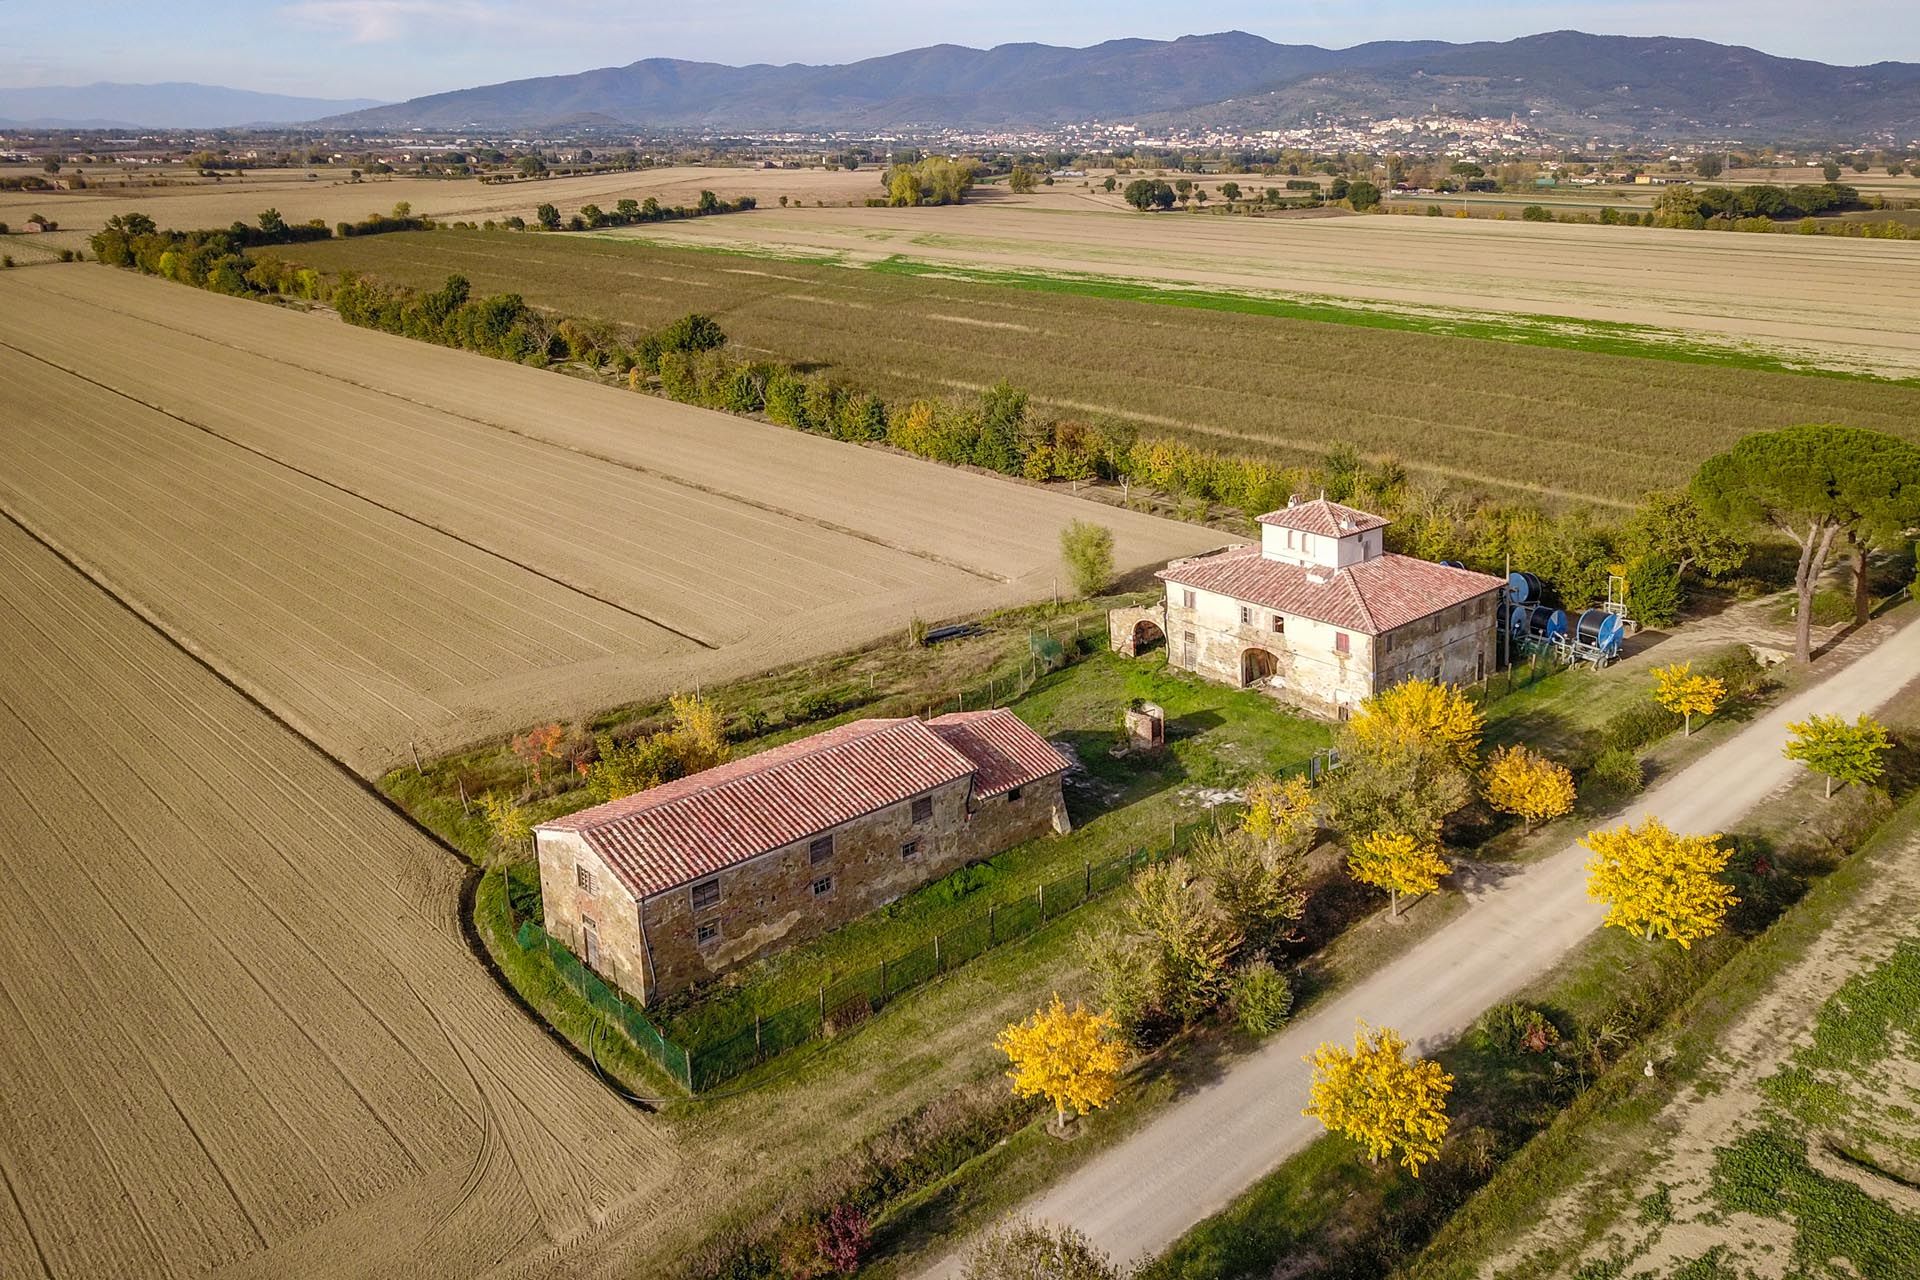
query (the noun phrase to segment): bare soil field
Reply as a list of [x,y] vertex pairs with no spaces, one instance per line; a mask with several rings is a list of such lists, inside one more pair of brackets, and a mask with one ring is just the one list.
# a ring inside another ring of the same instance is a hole
[[0,861],[12,897],[8,926],[0,932],[0,1185],[0,1273],[10,1277],[419,1275],[570,1274],[553,1256],[669,1199],[677,1156],[655,1120],[613,1097],[526,1017],[477,965],[459,931],[459,865],[380,801],[7,520],[0,519]]
[[1054,589],[1060,528],[1079,515],[1113,527],[1118,564],[1132,570],[1220,543],[1220,534],[1041,490],[346,326],[333,319],[226,299],[126,273],[83,267],[22,270],[0,279],[0,446],[8,451],[0,507],[87,568],[322,745],[372,775],[419,750],[453,747],[551,716],[582,716],[605,706],[835,652],[906,625],[1044,597]]
[[[1147,433],[1181,436],[1217,449],[1296,464],[1316,461],[1339,442],[1458,487],[1630,503],[1750,431],[1799,422],[1839,421],[1906,434],[1920,432],[1920,387],[1460,337],[1234,310],[1235,298],[1195,298],[1200,305],[1148,305],[1131,298],[934,275],[657,246],[619,237],[442,231],[299,246],[297,260],[328,270],[359,269],[399,283],[434,289],[452,272],[466,275],[477,293],[515,292],[560,312],[654,327],[694,308],[716,315],[739,351],[776,355],[895,398],[953,394],[1009,378],[1058,415],[1119,419]],[[944,210],[905,211],[937,220]]]
[[761,205],[775,205],[781,195],[811,205],[817,200],[838,205],[880,194],[878,170],[772,169],[688,166],[488,184],[473,179],[390,176],[351,181],[343,170],[258,170],[212,182],[185,171],[166,171],[169,186],[113,186],[114,178],[94,174],[95,185],[81,191],[0,192],[0,220],[17,229],[34,213],[43,213],[60,224],[54,234],[6,237],[6,250],[24,261],[62,247],[78,248],[115,213],[143,211],[163,227],[182,229],[226,227],[236,220],[253,222],[261,210],[274,206],[290,223],[322,218],[328,225],[390,211],[397,202],[410,203],[416,215],[441,220],[484,221],[518,215],[531,221],[538,204],[550,202],[570,213],[587,202],[611,209],[619,199],[655,197],[668,206],[695,204],[704,188],[727,200],[752,195]]
[[665,244],[724,245],[870,261],[897,254],[920,262],[1106,276],[1467,312],[1551,315],[1654,327],[1697,341],[1706,336],[1823,365],[1910,375],[1920,373],[1920,243],[1811,237],[1740,235],[1639,228],[1381,216],[1298,219],[1131,212],[1105,192],[1058,187],[1034,196],[991,195],[951,209],[763,208],[748,216],[620,229],[618,234]]

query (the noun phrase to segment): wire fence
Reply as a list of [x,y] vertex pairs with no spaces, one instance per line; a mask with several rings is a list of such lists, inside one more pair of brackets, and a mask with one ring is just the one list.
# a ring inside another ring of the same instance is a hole
[[744,1016],[731,1028],[687,1046],[674,1041],[624,995],[607,984],[532,919],[520,924],[514,936],[523,951],[543,949],[564,981],[625,1034],[634,1045],[692,1093],[704,1092],[809,1041],[846,1032],[866,1021],[896,997],[952,971],[996,948],[1027,937],[1043,926],[1126,884],[1135,872],[1174,856],[1214,823],[1211,817],[1170,828],[1168,845],[1157,850],[1141,849],[1083,867],[1037,887],[1030,895],[994,903],[984,911],[880,963],[820,986],[813,995],[768,1013]]

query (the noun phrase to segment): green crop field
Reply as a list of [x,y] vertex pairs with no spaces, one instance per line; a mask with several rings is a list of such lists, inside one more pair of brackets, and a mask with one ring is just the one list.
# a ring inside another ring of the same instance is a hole
[[1010,378],[1058,414],[1113,419],[1228,450],[1297,464],[1345,441],[1369,456],[1396,458],[1417,472],[1487,490],[1621,503],[1684,477],[1694,463],[1753,429],[1829,420],[1920,437],[1920,386],[1861,377],[1785,373],[1739,353],[1660,343],[1655,335],[1535,317],[1484,326],[1432,325],[1386,313],[1004,273],[940,273],[886,262],[873,269],[725,251],[675,249],[598,237],[445,230],[302,245],[294,256],[324,270],[354,269],[404,284],[437,286],[450,272],[466,275],[477,293],[511,291],[558,312],[650,327],[693,309],[717,315],[738,350],[788,359],[891,397],[947,394]]

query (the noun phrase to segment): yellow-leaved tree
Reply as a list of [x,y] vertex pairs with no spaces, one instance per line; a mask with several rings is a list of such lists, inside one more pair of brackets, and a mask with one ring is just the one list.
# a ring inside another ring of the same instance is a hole
[[1013,1070],[1008,1073],[1016,1096],[1044,1096],[1055,1109],[1053,1132],[1064,1133],[1070,1109],[1081,1116],[1110,1102],[1117,1091],[1126,1050],[1117,1037],[1117,1026],[1109,1015],[1087,1011],[1077,1002],[1069,1009],[1056,992],[1050,1004],[1022,1022],[1004,1028],[995,1045],[1009,1057]]
[[1355,745],[1380,755],[1435,753],[1462,767],[1471,767],[1484,725],[1484,717],[1463,690],[1452,685],[1414,677],[1381,691],[1363,702],[1352,715],[1347,729]]
[[1723,926],[1728,909],[1739,901],[1732,888],[1721,877],[1732,851],[1719,845],[1720,835],[1678,835],[1658,818],[1649,816],[1638,828],[1628,824],[1615,830],[1591,832],[1582,842],[1593,853],[1587,864],[1589,897],[1609,904],[1605,925],[1627,929],[1649,940],[1660,934],[1689,949],[1693,941],[1716,934]]
[[1381,830],[1369,834],[1354,842],[1347,855],[1349,871],[1358,882],[1390,892],[1390,917],[1398,919],[1397,901],[1400,893],[1425,894],[1437,890],[1440,878],[1452,870],[1437,841],[1430,837],[1423,839],[1404,832]]
[[532,830],[532,822],[524,807],[517,803],[510,794],[489,791],[481,796],[480,803],[496,852],[510,860],[524,853]]
[[1679,662],[1651,670],[1655,680],[1654,696],[1657,702],[1669,712],[1683,716],[1684,735],[1690,736],[1692,715],[1697,714],[1708,716],[1714,713],[1725,697],[1727,687],[1721,679],[1691,672],[1691,662]]
[[1884,769],[1882,755],[1893,747],[1886,726],[1863,713],[1851,724],[1839,716],[1814,715],[1802,722],[1790,722],[1787,727],[1794,736],[1784,749],[1786,758],[1800,761],[1825,777],[1825,795],[1831,799],[1835,782],[1865,785],[1877,781]]
[[1319,1119],[1328,1130],[1363,1144],[1374,1162],[1393,1153],[1416,1179],[1421,1166],[1437,1156],[1449,1124],[1445,1106],[1454,1078],[1433,1061],[1406,1057],[1407,1041],[1389,1027],[1370,1032],[1363,1021],[1357,1028],[1353,1050],[1328,1041],[1305,1059],[1314,1069],[1309,1105],[1302,1114]]
[[1524,747],[1516,745],[1498,749],[1489,756],[1482,772],[1482,783],[1487,802],[1497,810],[1521,817],[1528,831],[1537,822],[1562,816],[1572,810],[1575,800],[1575,787],[1571,773],[1566,767]]
[[1295,775],[1282,779],[1264,774],[1251,782],[1247,789],[1247,807],[1242,826],[1250,834],[1269,845],[1292,845],[1304,839],[1313,832],[1317,824],[1314,793],[1305,776]]
[[674,694],[669,701],[675,722],[671,732],[682,773],[696,773],[728,761],[730,751],[720,711],[714,702],[697,694]]

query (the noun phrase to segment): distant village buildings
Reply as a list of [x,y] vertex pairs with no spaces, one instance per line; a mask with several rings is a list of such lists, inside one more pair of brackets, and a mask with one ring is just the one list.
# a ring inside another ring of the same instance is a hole
[[1300,502],[1260,517],[1261,542],[1174,562],[1156,575],[1167,585],[1164,601],[1148,609],[1116,610],[1110,617],[1110,637],[1115,649],[1131,655],[1164,641],[1170,665],[1236,687],[1258,688],[1314,714],[1335,718],[1382,689],[1414,676],[1465,684],[1483,678],[1494,666],[1501,578],[1384,551],[1386,519],[1322,499]]
[[934,879],[1035,837],[1069,829],[1061,779],[1070,762],[1009,710],[997,709],[920,720],[867,718],[543,824],[534,829],[547,930],[596,971],[645,1005],[846,923]]

